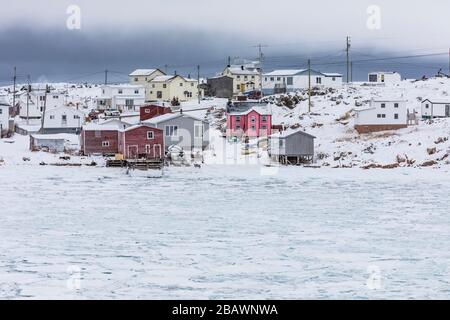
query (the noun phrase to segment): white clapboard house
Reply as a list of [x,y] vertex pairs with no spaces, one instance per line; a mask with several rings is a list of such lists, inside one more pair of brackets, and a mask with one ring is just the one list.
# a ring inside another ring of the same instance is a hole
[[355,119],[355,129],[360,133],[366,133],[380,131],[401,129],[407,127],[408,121],[407,101],[400,99],[382,99],[376,100],[374,99],[370,101],[369,106],[363,107],[355,110],[356,114]]
[[450,117],[450,100],[444,101],[440,100],[436,100],[426,99],[422,101],[421,106],[421,110],[422,118],[426,119],[439,118]]

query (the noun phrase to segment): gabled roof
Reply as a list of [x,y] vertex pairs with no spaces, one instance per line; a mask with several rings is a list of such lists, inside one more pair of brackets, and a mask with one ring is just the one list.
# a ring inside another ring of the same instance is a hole
[[59,106],[61,107],[51,108],[46,110],[46,112],[47,114],[52,113],[56,111],[69,111],[73,113],[78,113],[76,114],[83,115],[84,117],[84,113],[82,111],[75,109],[71,107],[65,106]]
[[287,130],[280,133],[276,133],[271,135],[270,137],[273,138],[286,138],[295,134],[299,134],[307,136],[313,138],[313,139],[316,138],[316,137],[303,131],[302,129],[296,129],[294,130]]
[[154,72],[159,71],[163,73],[162,71],[156,68],[152,69],[137,69],[128,75],[131,76],[148,76],[154,73]]
[[256,70],[250,70],[245,68],[237,67],[228,67],[224,69],[224,73],[227,68],[230,72],[231,73],[237,75],[259,75],[259,72]]
[[187,82],[197,82],[197,80],[195,79],[188,78],[178,75],[165,75],[161,76],[158,76],[156,77],[152,80],[149,82],[169,82],[177,78],[180,78]]
[[161,131],[163,130],[156,128],[155,128],[147,124],[143,123],[144,124],[138,124],[128,127],[129,128],[119,130],[119,131],[124,132],[126,132],[134,130],[142,127],[146,127],[150,129]]
[[421,103],[423,103],[427,101],[433,104],[450,104],[450,100],[445,101],[441,100],[440,101],[436,100],[432,100],[427,98],[428,99],[424,99]]
[[254,106],[252,107],[246,111],[242,112],[231,112],[230,114],[231,116],[235,116],[246,115],[253,111],[254,111],[261,115],[271,115],[271,114],[267,108],[257,107],[259,106]]
[[288,69],[284,70],[275,70],[271,72],[263,74],[263,76],[291,76],[299,74],[305,71],[307,71],[307,69]]
[[150,125],[164,122],[181,117],[188,117],[198,121],[207,122],[203,119],[201,119],[185,113],[181,113],[177,112],[178,113],[169,113],[162,115],[146,120],[141,123],[146,124],[150,124]]

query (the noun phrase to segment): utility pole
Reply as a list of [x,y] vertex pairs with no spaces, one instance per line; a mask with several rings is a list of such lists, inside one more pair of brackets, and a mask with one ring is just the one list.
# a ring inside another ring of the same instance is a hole
[[47,94],[49,90],[49,86],[47,85],[46,85],[44,97],[44,103],[42,116],[41,123],[41,133],[44,133],[45,115],[46,113],[46,108]]
[[263,85],[263,68],[262,68],[264,57],[262,50],[262,48],[268,47],[267,45],[259,44],[258,45],[254,46],[258,48],[258,52],[260,69],[260,97],[261,99],[263,95],[262,91]]
[[104,84],[107,85],[108,83],[108,71],[106,68],[105,73],[105,77]]
[[311,61],[312,60],[308,59],[308,111],[310,114],[311,110]]
[[197,89],[198,100],[198,104],[200,104],[201,100],[200,95],[200,65],[198,65],[197,68],[197,78],[198,82]]
[[168,70],[168,66],[166,63],[164,66],[165,73],[166,75]]
[[231,65],[231,56],[228,56],[228,67],[232,66]]
[[30,77],[30,75],[28,75],[27,78],[27,84],[28,82],[27,89],[27,99],[26,110],[27,122],[26,120],[27,126],[29,123],[29,100],[30,96],[29,94],[31,90]]
[[449,64],[448,68],[449,66],[448,73],[448,78],[450,78],[450,47],[449,49]]
[[350,58],[349,55],[351,45],[350,42],[350,38],[351,37],[347,36],[346,41],[346,52],[347,70],[347,83],[349,83],[350,68],[349,59]]
[[17,79],[16,72],[16,67],[14,67],[13,84],[13,107],[14,109],[16,105],[15,101],[16,95],[16,77]]

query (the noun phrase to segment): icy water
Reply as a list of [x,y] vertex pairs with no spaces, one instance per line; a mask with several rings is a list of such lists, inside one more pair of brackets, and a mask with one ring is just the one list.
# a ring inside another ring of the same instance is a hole
[[3,166],[0,170],[0,298],[55,298],[59,299],[118,298],[190,298],[298,299],[303,298],[347,299],[404,298],[450,298],[450,177],[448,172],[431,170],[385,171],[336,170],[283,168],[275,175],[261,174],[260,168],[235,166],[194,168],[171,168],[163,179],[130,178],[116,169],[96,168],[58,168],[27,166]]

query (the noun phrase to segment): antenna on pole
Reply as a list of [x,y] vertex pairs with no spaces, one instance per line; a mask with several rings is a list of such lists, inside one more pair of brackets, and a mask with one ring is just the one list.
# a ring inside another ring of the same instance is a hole
[[198,80],[197,87],[198,103],[199,105],[200,103],[200,65],[198,65],[197,68],[197,82]]
[[312,60],[308,59],[308,111],[310,114],[311,110],[311,61]]
[[29,103],[31,87],[30,80],[30,75],[28,75],[27,78],[27,93],[26,116],[27,122],[26,120],[27,126],[29,123]]
[[104,84],[107,85],[108,83],[108,71],[106,68],[105,73],[105,77]]
[[259,44],[255,46],[253,46],[258,48],[258,56],[259,64],[260,84],[259,82],[260,90],[260,98],[262,98],[263,80],[263,67],[264,55],[262,49],[268,47],[267,45]]
[[167,74],[168,68],[168,64],[165,64],[164,66],[165,74]]
[[16,72],[16,67],[14,67],[13,82],[13,108],[15,108],[15,104],[16,92],[16,77],[17,79]]
[[349,75],[350,77],[350,65],[349,61],[350,56],[349,56],[351,44],[350,38],[351,37],[347,36],[346,41],[346,54],[347,72],[347,82],[348,84],[350,80]]

